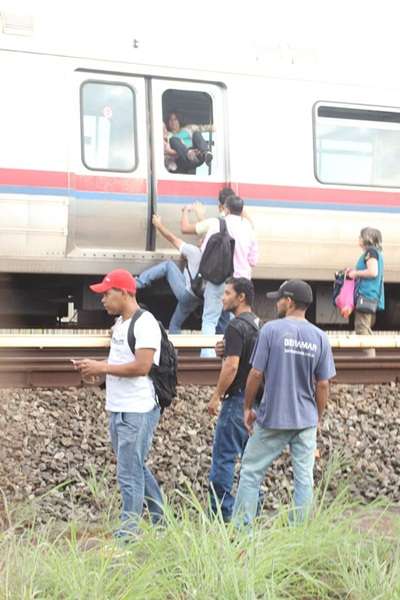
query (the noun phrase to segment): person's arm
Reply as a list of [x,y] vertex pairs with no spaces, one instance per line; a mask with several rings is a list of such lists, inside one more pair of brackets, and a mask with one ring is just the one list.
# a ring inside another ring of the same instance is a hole
[[155,352],[155,349],[147,348],[140,348],[135,351],[135,356],[136,360],[131,362],[119,365],[112,365],[105,361],[100,361],[88,359],[85,359],[81,361],[76,361],[76,365],[82,373],[83,378],[100,375],[111,375],[119,377],[133,377],[144,376],[148,374],[152,366]]
[[227,356],[224,360],[215,391],[208,405],[208,411],[210,415],[217,415],[218,410],[221,399],[235,379],[239,366],[240,356]]
[[244,414],[244,424],[250,436],[253,432],[253,428],[254,422],[256,418],[256,414],[253,408],[257,393],[261,384],[263,380],[263,372],[253,367],[250,371],[247,379],[245,391]]
[[177,153],[172,149],[169,143],[169,139],[170,135],[164,123],[163,125],[163,134],[164,150],[164,154],[167,156],[176,157]]
[[315,395],[318,413],[318,418],[319,422],[321,422],[323,414],[327,405],[329,397],[329,380],[320,380],[316,382],[316,388]]
[[316,383],[315,388],[315,398],[317,407],[319,424],[320,424],[322,416],[327,404],[329,395],[329,381],[336,375],[336,371],[332,351],[329,340],[326,334],[323,332],[321,351],[315,371],[314,375]]
[[190,124],[185,126],[185,130],[186,128],[192,135],[195,131],[206,132],[213,132],[216,130],[213,124]]
[[374,248],[368,248],[365,253],[365,263],[367,267],[366,269],[348,269],[346,273],[350,279],[372,279],[378,276],[379,272],[379,252]]
[[252,239],[248,255],[248,261],[249,265],[253,267],[257,264],[258,260],[258,245],[256,240]]
[[184,234],[195,234],[196,232],[196,225],[189,222],[189,214],[190,210],[188,206],[184,206],[182,209],[180,226],[181,228],[181,232]]
[[194,212],[197,219],[197,221],[202,221],[205,219],[206,211],[204,205],[200,202],[195,202],[192,207],[193,212]]
[[224,337],[225,347],[225,356],[215,391],[214,392],[208,406],[208,411],[211,416],[217,414],[221,400],[234,381],[238,371],[240,360],[243,350],[243,338],[241,332],[229,323],[226,329]]
[[176,151],[172,149],[169,143],[170,142],[164,142],[164,154],[168,156],[176,158],[178,156]]
[[176,248],[179,250],[183,242],[184,241],[176,236],[163,225],[161,219],[158,215],[153,215],[152,222],[155,227],[160,234],[169,242]]
[[369,257],[366,261],[367,269],[360,270],[350,269],[347,273],[348,277],[352,279],[359,278],[374,278],[378,276],[379,270],[378,260],[373,257]]
[[254,229],[254,223],[250,215],[245,208],[243,208],[241,216],[249,222],[253,229]]

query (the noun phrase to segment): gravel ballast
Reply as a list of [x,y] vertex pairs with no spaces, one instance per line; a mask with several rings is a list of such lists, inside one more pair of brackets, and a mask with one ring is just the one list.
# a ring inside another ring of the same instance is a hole
[[[0,390],[0,488],[5,502],[0,517],[6,521],[7,508],[37,498],[39,520],[79,518],[95,522],[115,491],[115,464],[108,437],[107,415],[104,409],[104,393],[96,388]],[[336,451],[342,454],[340,471],[330,482],[329,493],[333,495],[340,484],[347,483],[353,496],[367,502],[379,497],[394,502],[400,502],[400,385],[387,385],[353,386],[337,385],[332,387],[330,400],[319,439],[320,458],[316,463],[315,475],[318,482],[330,456]],[[215,421],[207,414],[207,404],[212,388],[186,386],[179,388],[178,398],[160,421],[149,462],[167,494],[177,489],[186,493],[188,484],[201,499],[205,497],[211,457],[212,437]],[[285,453],[270,470],[265,481],[265,504],[268,509],[274,508],[287,499],[292,486],[292,474],[289,455]]]

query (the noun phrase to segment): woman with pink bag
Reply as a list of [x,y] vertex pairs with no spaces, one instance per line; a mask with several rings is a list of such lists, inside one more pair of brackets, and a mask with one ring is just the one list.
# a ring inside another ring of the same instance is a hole
[[[355,281],[355,332],[360,335],[372,335],[372,328],[375,323],[377,311],[384,310],[385,306],[384,291],[384,264],[382,252],[382,234],[378,229],[367,227],[361,230],[359,240],[359,244],[363,251],[356,265],[355,269],[351,269],[346,272],[347,277]],[[375,349],[371,348],[366,351],[366,354],[371,357],[375,357]]]

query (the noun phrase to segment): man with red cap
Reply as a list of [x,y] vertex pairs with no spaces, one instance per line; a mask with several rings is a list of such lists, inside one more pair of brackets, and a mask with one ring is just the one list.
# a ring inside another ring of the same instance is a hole
[[[129,540],[129,535],[136,534],[145,501],[148,507],[153,523],[159,522],[162,516],[163,499],[157,481],[145,463],[151,445],[154,432],[160,417],[160,411],[152,381],[148,374],[154,362],[158,366],[160,357],[161,330],[154,316],[147,311],[135,316],[140,309],[136,299],[136,281],[127,270],[117,269],[104,276],[103,282],[89,286],[93,292],[103,294],[102,303],[108,314],[119,315],[112,329],[109,358],[103,361],[85,359],[76,363],[84,378],[106,376],[106,408],[109,413],[109,425],[111,441],[117,460],[117,477],[122,497],[121,528],[114,534],[118,538]],[[133,317],[135,345],[133,352],[128,343],[128,330]]]

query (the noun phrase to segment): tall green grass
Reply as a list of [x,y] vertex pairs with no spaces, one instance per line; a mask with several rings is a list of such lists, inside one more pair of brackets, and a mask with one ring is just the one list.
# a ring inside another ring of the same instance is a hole
[[[341,491],[333,502],[326,500],[326,484],[319,489],[314,515],[304,524],[288,528],[287,511],[284,507],[274,516],[263,515],[251,530],[236,531],[232,526],[226,527],[220,519],[210,520],[197,499],[190,491],[181,498],[180,509],[167,508],[165,527],[156,529],[144,521],[141,535],[128,548],[113,543],[108,533],[112,530],[111,509],[105,512],[102,533],[95,548],[85,549],[86,540],[92,533],[80,523],[72,522],[62,528],[50,524],[21,529],[18,523],[11,524],[0,536],[0,598],[7,600],[129,600],[181,600],[185,599],[251,600],[261,598],[272,600],[294,599],[299,600],[400,600],[400,518],[393,516],[388,520],[386,508],[379,504],[363,507],[350,501],[345,491]],[[360,527],[368,517],[370,530]]]

